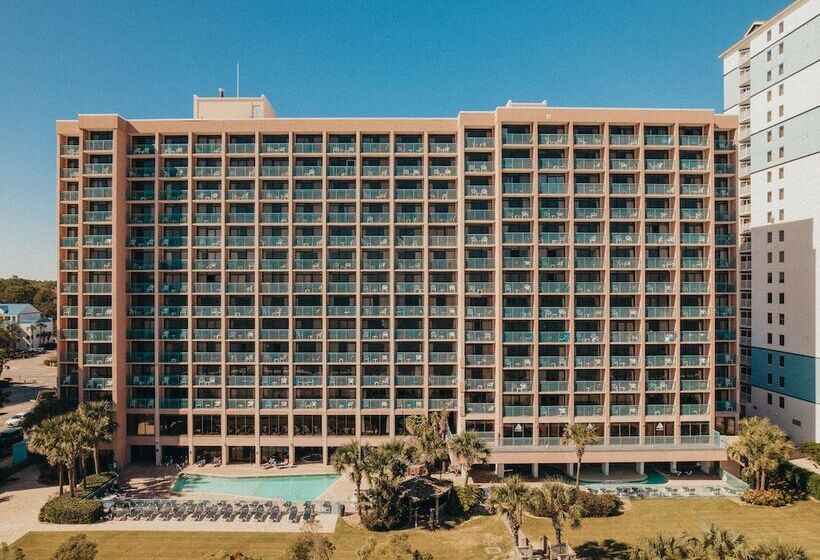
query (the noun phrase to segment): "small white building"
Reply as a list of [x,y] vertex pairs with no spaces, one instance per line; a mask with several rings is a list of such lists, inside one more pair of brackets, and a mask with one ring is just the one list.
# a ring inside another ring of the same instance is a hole
[[0,303],[0,322],[3,326],[15,329],[20,333],[20,339],[18,343],[18,350],[29,350],[38,349],[53,341],[54,335],[53,321],[49,318],[43,317],[40,312],[33,305],[22,303]]

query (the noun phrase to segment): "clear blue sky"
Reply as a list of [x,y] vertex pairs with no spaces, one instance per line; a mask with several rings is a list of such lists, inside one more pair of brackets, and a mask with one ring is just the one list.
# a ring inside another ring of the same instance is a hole
[[741,37],[753,20],[767,18],[789,3],[785,0],[698,0],[486,2],[482,1],[397,2],[393,1],[349,2],[148,2],[56,2],[13,0],[4,3],[0,28],[0,275],[55,279],[55,120],[75,118],[78,113],[118,113],[128,118],[190,117],[193,94],[214,95],[220,85],[233,95],[235,62],[241,63],[241,91],[248,95],[265,94],[281,116],[455,116],[459,110],[490,110],[510,100],[547,101],[554,106],[690,107],[722,109],[722,73],[717,54]]

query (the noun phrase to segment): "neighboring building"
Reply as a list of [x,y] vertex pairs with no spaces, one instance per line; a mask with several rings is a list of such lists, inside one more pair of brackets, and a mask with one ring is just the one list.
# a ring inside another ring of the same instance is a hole
[[53,341],[53,322],[51,318],[42,317],[41,313],[33,305],[22,303],[0,303],[0,323],[6,327],[14,330],[20,335],[17,346],[17,350],[30,350],[42,348]]
[[741,252],[741,383],[746,415],[764,415],[776,421],[797,441],[820,440],[820,379],[819,360],[820,280],[816,248],[820,242],[820,230],[814,222],[820,213],[820,51],[820,0],[798,0],[767,21],[753,23],[742,40],[723,53],[725,111],[739,116],[738,140]]
[[121,432],[114,439],[120,462],[221,455],[228,463],[258,462],[272,456],[326,461],[333,448],[355,436],[373,442],[404,433],[407,416],[447,408],[453,431],[478,431],[490,441],[498,471],[511,464],[571,466],[575,452],[558,444],[564,425],[574,422],[596,425],[603,439],[584,458],[607,471],[610,463],[701,462],[707,467],[726,456],[717,433],[734,433],[738,411],[735,133],[738,118],[701,110],[551,108],[544,103],[510,103],[493,111],[460,113],[456,118],[402,119],[279,119],[263,97],[250,99],[196,98],[194,120],[127,120],[115,115],[83,115],[57,124],[60,249],[60,393],[65,400],[114,398]]

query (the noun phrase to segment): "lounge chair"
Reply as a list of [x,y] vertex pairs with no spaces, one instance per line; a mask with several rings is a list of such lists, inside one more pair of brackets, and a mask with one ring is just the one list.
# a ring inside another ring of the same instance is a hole
[[264,506],[260,504],[257,507],[254,513],[254,519],[258,522],[264,521],[267,515],[267,511]]
[[247,521],[250,511],[250,507],[246,504],[242,504],[239,509],[238,518],[242,521]]
[[294,466],[289,460],[285,460],[280,463],[276,463],[275,466],[278,469],[284,469],[291,468]]
[[299,521],[298,512],[297,507],[294,505],[290,507],[288,518],[289,520],[290,521],[295,523]]
[[302,518],[303,521],[308,522],[311,520],[312,516],[312,505],[311,503],[306,501],[304,504],[304,509],[303,513]]
[[274,522],[279,522],[281,519],[281,511],[280,506],[276,505],[272,507],[271,512],[269,516],[270,520]]
[[264,469],[276,468],[276,463],[275,459],[272,457],[265,462],[260,465]]
[[219,457],[217,457],[213,460],[212,465],[214,467],[220,467],[221,465],[221,458]]
[[326,513],[331,513],[332,511],[332,504],[328,501],[323,501],[322,506],[323,512]]

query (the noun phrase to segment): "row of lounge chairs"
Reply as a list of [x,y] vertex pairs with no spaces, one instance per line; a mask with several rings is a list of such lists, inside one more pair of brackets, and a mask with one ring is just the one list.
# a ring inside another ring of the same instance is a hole
[[636,499],[666,497],[735,497],[743,493],[732,488],[715,486],[698,487],[682,486],[683,487],[659,485],[660,486],[620,486],[613,488],[600,488],[590,487],[585,489],[593,494],[610,494],[615,495],[621,498],[631,498]]
[[[237,520],[243,522],[255,521],[260,522],[269,521],[277,523],[285,519],[293,523],[312,521],[316,513],[315,505],[306,500],[300,508],[288,500],[278,505],[272,501],[263,502],[257,501],[250,502],[240,501],[233,503],[222,501],[215,503],[208,501],[196,501],[190,500],[183,502],[171,500],[133,500],[126,499],[117,501],[109,508],[109,517],[113,520],[168,520],[220,521],[231,522]],[[333,510],[331,503],[324,501],[321,507],[322,512],[329,513]]]

